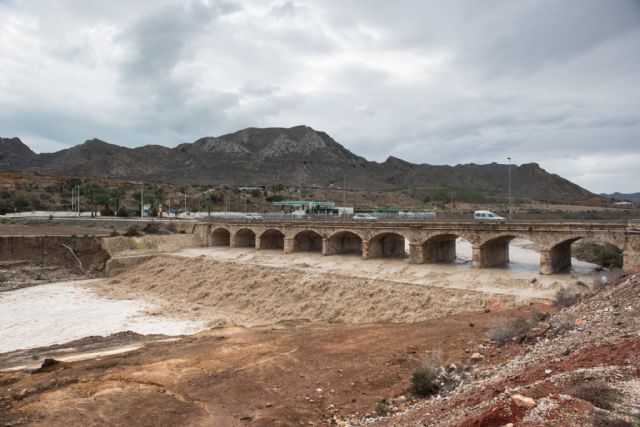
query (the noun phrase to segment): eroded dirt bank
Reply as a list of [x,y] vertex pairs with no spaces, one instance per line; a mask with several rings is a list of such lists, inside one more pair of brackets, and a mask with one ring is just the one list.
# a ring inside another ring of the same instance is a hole
[[249,326],[271,324],[287,320],[306,319],[311,321],[353,323],[381,322],[415,322],[467,311],[483,310],[490,306],[514,307],[529,300],[513,296],[425,286],[408,283],[399,283],[377,278],[368,279],[340,274],[315,272],[302,269],[260,266],[229,262],[220,262],[202,257],[192,258],[161,256],[134,267],[121,275],[92,285],[91,289],[101,295],[119,299],[126,298],[150,299],[160,307],[158,314],[208,321],[212,325],[231,324]]

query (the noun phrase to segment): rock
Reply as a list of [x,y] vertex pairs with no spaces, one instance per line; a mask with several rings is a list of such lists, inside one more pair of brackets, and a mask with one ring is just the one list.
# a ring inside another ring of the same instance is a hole
[[458,366],[453,363],[451,363],[447,368],[448,371],[456,371]]
[[491,311],[488,307],[484,309],[485,314],[486,313],[490,313]]
[[398,397],[394,400],[399,403],[403,403],[407,401],[407,398],[403,395],[402,395]]
[[472,354],[470,358],[471,360],[476,361],[482,360],[484,358],[480,353],[476,352]]
[[551,374],[552,372],[552,370],[550,369],[545,369],[544,373],[547,375]]
[[524,407],[530,409],[536,406],[536,403],[534,399],[520,395],[521,394],[516,394],[512,396],[511,397],[511,398],[518,407]]
[[508,423],[503,426],[505,427],[514,427],[514,424],[512,423]]
[[475,323],[474,322],[470,322],[469,325],[470,327],[474,327],[475,325]]

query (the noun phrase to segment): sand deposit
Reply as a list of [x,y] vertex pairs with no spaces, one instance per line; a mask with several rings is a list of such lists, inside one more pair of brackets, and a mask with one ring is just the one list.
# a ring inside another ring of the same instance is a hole
[[150,299],[161,308],[156,313],[181,316],[207,322],[211,325],[230,323],[251,326],[296,319],[320,321],[356,323],[371,322],[415,322],[466,311],[483,310],[487,305],[511,307],[526,300],[510,295],[433,287],[409,283],[400,283],[378,278],[355,277],[341,274],[306,271],[302,268],[272,267],[211,260],[204,257],[188,258],[160,256],[131,269],[117,277],[94,285],[91,289],[113,298],[131,298]]

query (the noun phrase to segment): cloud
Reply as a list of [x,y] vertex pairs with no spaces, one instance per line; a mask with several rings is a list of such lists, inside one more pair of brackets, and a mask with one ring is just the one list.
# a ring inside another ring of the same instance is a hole
[[218,135],[251,126],[289,126],[305,124],[326,132],[355,153],[380,162],[391,155],[415,162],[442,164],[505,162],[508,155],[517,163],[534,162],[593,191],[639,191],[640,176],[629,160],[638,161],[640,129],[640,58],[640,4],[635,0],[524,0],[516,2],[492,0],[482,2],[406,0],[400,3],[383,0],[271,1],[178,0],[95,2],[33,0],[29,2],[0,0],[0,50],[0,128],[5,136],[19,136],[40,151],[51,151],[96,137],[129,147],[153,143],[171,146],[207,135]]

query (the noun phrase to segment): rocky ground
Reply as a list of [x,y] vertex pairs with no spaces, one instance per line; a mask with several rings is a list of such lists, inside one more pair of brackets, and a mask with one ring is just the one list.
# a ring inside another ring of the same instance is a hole
[[[540,323],[525,335],[501,347],[487,340],[477,348],[476,357],[467,359],[461,366],[447,369],[456,372],[458,381],[453,388],[449,383],[438,396],[410,405],[405,403],[388,406],[393,415],[377,417],[354,417],[338,420],[338,424],[390,426],[421,425],[489,426],[500,425],[535,426],[547,425],[560,426],[640,426],[640,275],[636,274],[624,278],[617,284],[591,294],[572,307],[564,309]],[[447,381],[447,376],[440,374],[441,380]]]

